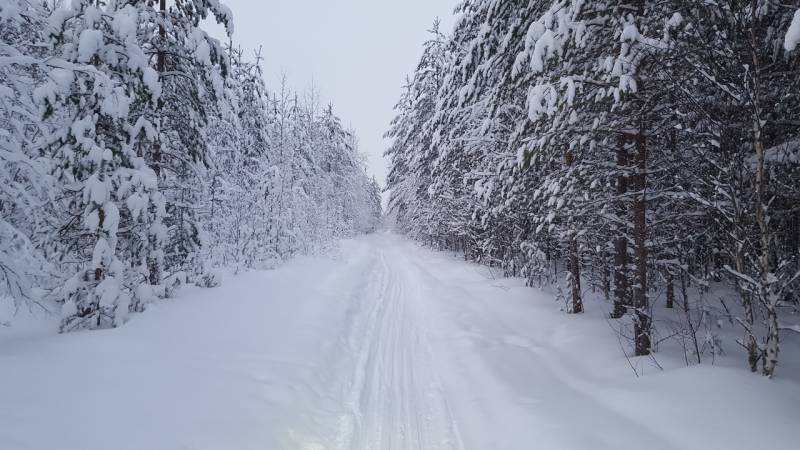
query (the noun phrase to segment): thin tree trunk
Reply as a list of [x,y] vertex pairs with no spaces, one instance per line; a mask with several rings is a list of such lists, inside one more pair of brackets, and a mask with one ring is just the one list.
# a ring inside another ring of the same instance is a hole
[[[569,276],[569,280],[571,291],[571,307],[569,312],[574,313],[583,313],[583,303],[581,295],[580,272],[580,264],[578,252],[578,244],[576,235],[577,230],[571,229],[567,231],[570,233],[568,245],[568,261],[567,261]],[[574,159],[573,153],[569,150],[565,152],[565,163],[568,169],[572,166]]]
[[701,363],[700,349],[697,337],[697,331],[694,325],[689,302],[687,280],[687,276],[682,269],[679,275],[681,291],[683,302],[683,311],[686,319],[693,345],[697,363]]
[[674,278],[672,274],[668,272],[666,276],[666,280],[667,284],[666,289],[666,308],[670,309],[674,308],[674,301],[675,297],[674,286]]
[[604,252],[603,256],[602,283],[602,289],[605,301],[610,301],[611,285],[611,275],[609,266],[608,262],[607,253]]
[[641,129],[636,138],[636,158],[637,168],[635,179],[636,193],[633,208],[634,240],[635,250],[635,275],[636,281],[633,298],[635,311],[634,326],[635,352],[637,356],[650,354],[651,347],[649,305],[647,295],[647,256],[646,191],[647,149],[646,137]]
[[767,314],[766,318],[767,332],[764,350],[762,371],[764,375],[772,377],[778,362],[779,344],[779,331],[776,304],[769,291],[771,265],[769,260],[770,246],[770,233],[765,211],[767,204],[765,200],[765,187],[764,150],[757,113],[754,123],[754,143],[757,159],[756,184],[756,202],[755,206],[760,242],[759,269],[760,275],[757,290],[758,296],[765,308]]
[[[754,311],[752,297],[751,293],[743,286],[740,280],[736,284],[743,308],[743,315],[742,324],[745,330],[744,340],[743,344],[747,352],[748,358],[748,363],[751,371],[756,373],[758,362],[760,359],[760,351],[755,337],[753,333],[754,319]],[[738,273],[745,273],[745,264],[743,251],[740,247],[737,251],[735,259],[736,269]]]
[[[675,293],[674,288],[674,276],[670,269],[667,269],[666,278],[667,285],[666,290],[666,308],[670,309],[674,308]],[[669,143],[671,152],[673,155],[677,155],[677,131],[673,128],[670,134],[670,138]]]
[[[157,286],[162,282],[163,276],[163,263],[161,259],[158,255],[160,252],[160,247],[157,236],[151,233],[148,237],[148,254],[146,260],[148,271],[148,281],[150,285]],[[162,149],[161,145],[162,137],[162,112],[164,104],[163,95],[158,98],[156,107],[157,115],[155,123],[157,130],[155,141],[153,142],[152,157],[151,165],[156,175],[156,180],[160,185],[161,173]],[[157,56],[157,70],[159,74],[159,79],[163,86],[163,74],[165,70],[165,56],[164,47],[166,40],[166,31],[163,24],[159,24],[159,50]],[[160,4],[161,20],[165,20],[166,0],[160,0]],[[134,306],[135,310],[143,309],[143,305],[138,304]]]
[[[750,31],[750,47],[753,65],[752,77],[753,121],[753,140],[757,161],[755,187],[755,214],[758,227],[760,244],[759,265],[759,280],[757,291],[759,298],[766,310],[766,318],[767,332],[763,358],[763,374],[772,378],[777,365],[780,341],[777,313],[777,298],[770,293],[772,270],[770,259],[770,233],[767,215],[768,202],[765,190],[767,182],[765,168],[765,152],[762,131],[762,114],[760,108],[760,59],[758,55],[759,44],[757,40],[755,26],[751,26]],[[753,0],[751,7],[757,7],[755,0]]]
[[577,239],[574,237],[570,239],[569,248],[569,267],[572,305],[570,313],[581,313],[584,311],[581,293],[580,272],[580,264],[578,252],[578,246]]
[[[158,177],[160,177],[161,171],[161,166],[162,152],[161,145],[162,111],[164,104],[163,96],[160,96],[157,103],[158,117],[158,135],[154,143],[152,156],[153,160],[153,169]],[[163,74],[165,71],[165,64],[166,54],[164,48],[166,44],[166,31],[162,22],[159,25],[159,49],[157,55],[157,69],[160,81],[163,86],[164,80]],[[159,7],[161,20],[166,21],[166,0],[160,0]]]

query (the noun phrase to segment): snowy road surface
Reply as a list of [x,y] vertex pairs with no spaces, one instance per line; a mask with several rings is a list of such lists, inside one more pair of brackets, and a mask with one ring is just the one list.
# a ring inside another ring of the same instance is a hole
[[137,317],[120,329],[54,336],[52,320],[21,331],[16,327],[0,330],[0,448],[45,450],[298,449],[308,450],[495,449],[716,449],[790,448],[797,443],[800,397],[797,379],[766,380],[723,365],[658,371],[650,361],[633,361],[646,375],[635,379],[599,304],[589,305],[589,313],[578,317],[564,315],[551,294],[524,287],[520,280],[495,279],[488,268],[458,261],[450,255],[424,250],[395,235],[381,233],[346,242],[338,258],[300,258],[277,270],[229,277],[223,286],[210,290],[191,289]]

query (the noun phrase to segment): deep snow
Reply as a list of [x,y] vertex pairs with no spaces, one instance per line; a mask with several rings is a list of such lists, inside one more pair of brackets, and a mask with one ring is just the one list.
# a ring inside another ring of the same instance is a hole
[[183,290],[177,299],[158,304],[119,329],[56,335],[54,319],[0,328],[0,449],[9,450],[335,449],[372,450],[415,449],[718,449],[792,448],[800,444],[800,381],[791,362],[773,381],[748,373],[735,347],[713,365],[681,367],[682,359],[666,351],[658,357],[662,372],[648,359],[631,361],[645,376],[636,378],[623,354],[602,302],[589,302],[584,316],[565,316],[551,293],[526,288],[520,280],[495,278],[490,269],[421,248],[393,234],[379,233],[343,243],[341,254],[333,258],[300,258],[277,270],[228,276],[220,288]]

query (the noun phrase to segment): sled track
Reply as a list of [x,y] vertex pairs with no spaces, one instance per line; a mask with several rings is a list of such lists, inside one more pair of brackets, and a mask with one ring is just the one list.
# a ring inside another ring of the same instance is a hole
[[433,367],[431,353],[409,304],[413,299],[408,293],[409,283],[403,276],[403,271],[390,266],[385,249],[377,247],[372,255],[373,263],[356,301],[360,306],[348,338],[355,363],[350,377],[346,384],[348,392],[346,405],[347,411],[340,419],[339,433],[336,439],[340,450],[408,450],[412,449],[451,450],[463,449],[456,425],[450,413],[441,384]]

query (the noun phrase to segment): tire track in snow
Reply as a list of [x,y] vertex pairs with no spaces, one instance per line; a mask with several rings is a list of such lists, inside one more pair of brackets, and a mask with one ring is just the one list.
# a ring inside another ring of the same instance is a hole
[[440,450],[459,450],[463,448],[432,362],[432,354],[418,326],[419,318],[414,316],[415,310],[410,307],[409,287],[413,280],[404,276],[405,272],[391,266],[384,247],[378,246],[373,257],[374,261],[362,289],[353,299],[359,306],[360,312],[354,316],[350,334],[348,338],[355,363],[346,385],[345,413],[341,418],[335,442],[339,450],[409,450],[413,449]]

